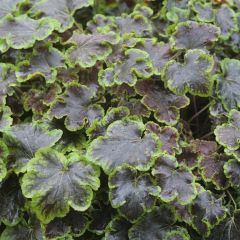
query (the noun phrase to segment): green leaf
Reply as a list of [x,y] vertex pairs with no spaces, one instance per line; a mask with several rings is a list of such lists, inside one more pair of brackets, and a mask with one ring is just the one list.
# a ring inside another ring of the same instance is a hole
[[224,168],[224,172],[226,176],[229,180],[232,186],[240,187],[240,165],[239,161],[238,161],[234,159],[230,159],[229,161],[225,163]]
[[236,30],[237,30],[237,20],[235,14],[235,13],[231,8],[224,4],[216,11],[215,21],[216,25],[220,27],[221,31],[221,37],[223,40],[227,40],[230,36],[233,31]]
[[14,175],[12,175],[4,181],[1,185],[0,190],[0,206],[1,204],[0,213],[0,222],[4,223],[7,226],[13,226],[17,225],[22,218],[24,205],[24,198],[22,194],[21,189],[18,182],[18,178]]
[[154,112],[154,116],[157,121],[165,123],[171,125],[175,125],[179,119],[180,113],[180,109],[185,107],[190,103],[189,99],[185,96],[178,96],[167,90],[162,87],[161,82],[157,80],[143,80],[145,81],[140,81],[135,85],[135,89],[138,94],[142,96],[141,102],[148,108]]
[[128,164],[135,167],[137,170],[144,171],[148,170],[153,164],[154,160],[159,153],[160,149],[160,142],[155,134],[149,133],[144,134],[145,128],[144,124],[138,120],[134,120],[126,119],[116,121],[109,126],[105,135],[101,136],[94,140],[92,142],[88,148],[87,155],[88,159],[98,165],[101,166],[106,173],[110,173],[114,169],[119,166],[126,164]]
[[214,132],[216,136],[216,140],[222,145],[230,150],[238,150],[240,146],[240,120],[239,122],[240,116],[240,112],[234,109],[230,111],[229,116],[229,122],[225,124],[223,124],[217,127]]
[[11,116],[12,114],[11,109],[7,106],[2,106],[4,107],[0,107],[0,132],[5,132],[12,124],[13,120]]
[[176,230],[173,230],[167,233],[163,240],[189,240],[191,239],[189,235],[187,230],[184,228],[180,228]]
[[193,202],[192,206],[191,207],[191,212],[193,216],[192,225],[195,230],[200,234],[205,236],[209,235],[212,228],[220,222],[226,217],[226,209],[222,204],[222,199],[218,199],[214,197],[214,196],[211,192],[207,190],[208,191],[203,191],[199,193],[197,197]]
[[57,100],[51,107],[49,113],[50,117],[54,117],[60,119],[66,116],[65,120],[65,124],[68,130],[73,131],[79,130],[88,124],[88,126],[92,124],[94,120],[101,118],[103,116],[104,112],[103,108],[98,104],[93,103],[96,99],[95,92],[83,85],[71,84],[73,85],[68,86],[64,94],[60,96]]
[[64,57],[62,53],[58,50],[57,49],[52,47],[53,46],[37,46],[33,51],[29,60],[24,60],[26,61],[20,62],[17,66],[16,73],[17,79],[19,82],[23,82],[31,79],[37,76],[43,76],[46,80],[48,82],[54,82],[56,78],[57,74],[57,69],[65,66],[64,63]]
[[166,127],[161,127],[157,124],[153,122],[148,122],[146,125],[146,129],[150,132],[154,133],[155,134],[159,137],[159,139],[162,144],[161,152],[171,155],[172,155],[176,154],[174,153],[180,151],[179,142],[179,134],[176,128],[165,126]]
[[170,207],[163,205],[160,207],[155,207],[153,211],[149,213],[147,213],[135,224],[130,228],[129,233],[129,239],[132,240],[145,240],[156,239],[163,240],[166,235],[167,232],[171,229],[171,225],[172,225],[176,222],[176,218],[173,211]]
[[136,171],[133,167],[128,166],[124,166],[119,168],[115,171],[110,174],[109,181],[109,185],[110,191],[109,195],[112,206],[119,209],[120,214],[127,218],[130,221],[134,222],[146,212],[151,210],[155,204],[156,197],[158,197],[161,190],[158,186],[155,185],[149,174],[141,174]]
[[78,237],[84,234],[89,224],[89,222],[88,218],[81,213],[75,211],[71,211],[63,218],[57,218],[52,221],[45,226],[46,230],[45,231],[45,236],[49,239],[65,239],[65,237],[70,236]]
[[187,167],[182,166],[178,166],[178,163],[175,157],[170,155],[164,155],[159,157],[155,164],[154,169],[153,167],[152,173],[156,178],[156,180],[161,189],[160,198],[165,202],[172,202],[174,199],[182,205],[185,205],[190,203],[196,196],[197,192],[195,184],[195,178],[191,171],[186,168]]
[[11,95],[13,91],[11,88],[12,86],[16,86],[16,81],[15,70],[14,66],[10,64],[0,63],[0,105],[4,105],[3,104],[7,95]]
[[219,28],[211,24],[202,23],[198,23],[193,21],[186,21],[188,22],[183,22],[178,24],[174,33],[171,39],[172,44],[173,48],[178,49],[203,49],[207,47],[210,44],[218,40],[219,34],[220,36],[220,32]]
[[88,163],[77,153],[69,154],[67,158],[61,153],[50,148],[45,148],[37,152],[35,158],[30,161],[27,167],[27,171],[22,180],[22,190],[25,197],[32,199],[32,206],[39,219],[45,223],[48,223],[55,218],[65,216],[69,211],[71,206],[75,210],[80,211],[84,211],[90,207],[93,196],[93,190],[98,190],[100,183],[98,178],[99,174],[99,171]]
[[197,50],[188,50],[184,57],[184,64],[179,63],[174,60],[171,61],[167,64],[163,74],[163,79],[170,90],[177,94],[181,94],[182,95],[188,92],[194,95],[205,97],[209,96],[211,94],[213,82],[211,75],[213,69],[214,63],[213,57],[205,53],[204,51],[196,49]]
[[91,67],[95,65],[97,61],[103,61],[111,54],[112,50],[111,46],[116,44],[119,42],[119,38],[114,32],[104,33],[85,34],[81,33],[74,32],[72,37],[66,42],[74,44],[74,46],[70,48],[66,51],[66,54],[68,58],[68,61],[69,65],[74,66],[75,64],[79,64],[80,66],[84,68]]
[[49,17],[49,18],[54,20],[55,22],[55,29],[60,32],[63,32],[72,27],[74,23],[74,19],[73,16],[76,11],[76,10],[93,5],[93,0],[44,0],[40,0],[35,4],[31,10],[31,11],[35,13],[39,13],[44,17]]
[[129,49],[125,51],[125,59],[122,60],[116,63],[104,70],[100,71],[99,76],[99,82],[102,86],[107,87],[112,86],[115,84],[120,85],[124,83],[128,84],[129,86],[133,86],[136,84],[138,77],[144,79],[148,78],[153,74],[153,70],[150,58],[148,53],[144,51],[137,49],[132,48],[134,49]]
[[[1,40],[5,40],[8,46],[12,48],[17,49],[29,48],[33,46],[36,41],[44,40],[46,38],[51,34],[54,28],[54,24],[50,20],[46,18],[38,20],[35,20],[30,18],[26,15],[22,15],[14,18],[13,17],[3,18],[0,22],[0,38]],[[0,43],[0,47],[1,49],[1,45]]]
[[220,65],[221,65],[222,74],[218,74],[216,77],[217,83],[217,89],[218,97],[221,99],[224,106],[227,110],[230,110],[234,108],[239,108],[240,106],[240,81],[239,77],[240,73],[240,61],[236,59],[232,59],[226,58],[225,59],[221,61]]
[[139,49],[148,53],[152,62],[154,74],[159,75],[163,69],[163,68],[165,65],[174,55],[171,49],[170,44],[167,44],[162,42],[158,42],[156,38],[151,38],[153,39],[141,39],[137,45],[135,47]]
[[25,172],[27,167],[27,163],[33,158],[37,150],[44,147],[52,146],[61,138],[62,134],[62,130],[54,130],[50,131],[44,127],[40,125],[35,125],[32,123],[24,123],[12,126],[9,130],[4,133],[4,140],[8,146],[11,150],[11,154],[14,158],[14,162],[13,167],[16,173]]
[[0,19],[17,10],[17,6],[20,1],[21,3],[21,0],[3,0],[1,1],[0,10]]

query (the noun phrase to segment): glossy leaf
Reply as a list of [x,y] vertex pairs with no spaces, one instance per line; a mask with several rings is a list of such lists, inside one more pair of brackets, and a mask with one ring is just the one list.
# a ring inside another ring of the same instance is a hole
[[48,223],[55,218],[65,216],[69,211],[71,206],[75,210],[80,211],[84,211],[90,207],[93,196],[93,190],[97,190],[99,187],[99,171],[88,163],[77,153],[72,153],[67,157],[57,151],[50,148],[45,148],[37,152],[35,158],[30,161],[27,167],[27,172],[24,176],[22,182],[22,188],[24,196],[28,198],[32,198],[32,204],[37,215],[43,222]]

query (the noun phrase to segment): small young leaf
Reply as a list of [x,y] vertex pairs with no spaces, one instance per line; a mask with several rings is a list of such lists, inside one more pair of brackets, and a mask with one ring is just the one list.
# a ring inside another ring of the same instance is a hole
[[165,82],[170,90],[177,94],[181,94],[182,95],[188,92],[194,95],[205,97],[209,96],[211,94],[213,82],[213,79],[211,79],[211,73],[213,69],[214,65],[214,61],[212,57],[201,50],[195,49],[197,50],[188,50],[184,57],[184,64],[179,63],[174,60],[171,61],[167,64],[163,74],[163,78]]
[[49,115],[58,119],[60,119],[66,116],[65,120],[65,124],[68,130],[73,131],[79,130],[79,129],[83,128],[86,124],[91,125],[93,121],[102,117],[104,112],[102,107],[98,104],[94,104],[92,103],[95,97],[94,91],[83,85],[79,86],[80,85],[73,84],[68,87],[63,95],[60,96],[56,102],[52,105],[50,110]]
[[104,70],[100,71],[99,76],[99,82],[102,86],[107,87],[112,86],[115,84],[120,85],[124,83],[128,84],[130,86],[134,86],[136,83],[139,76],[143,79],[149,78],[153,73],[153,69],[149,55],[147,52],[137,49],[132,48],[134,49],[125,50],[125,59],[119,62],[117,62],[111,66]]
[[158,197],[161,190],[158,186],[155,186],[149,174],[140,175],[134,168],[127,166],[119,168],[111,174],[109,179],[110,195],[110,200],[113,207],[119,209],[120,213],[130,221],[136,221],[140,217],[146,212],[151,210],[155,203],[156,197]]
[[213,3],[208,2],[204,3],[200,1],[199,2],[197,1],[195,2],[194,0],[193,5],[193,9],[197,14],[197,20],[199,20],[205,22],[213,22],[214,20],[214,10],[212,4]]
[[90,207],[93,196],[93,190],[97,190],[100,184],[98,179],[99,171],[88,163],[77,153],[73,153],[66,157],[57,151],[50,148],[45,148],[37,152],[35,158],[30,161],[27,167],[27,171],[22,180],[22,188],[24,196],[28,198],[32,198],[32,205],[39,219],[47,224],[56,217],[63,217],[68,213],[71,207],[75,210],[80,211],[84,211]]
[[166,202],[171,202],[176,199],[180,204],[184,205],[188,204],[196,197],[197,193],[195,182],[195,178],[193,174],[186,167],[182,166],[178,166],[177,160],[173,156],[169,155],[164,155],[159,157],[155,164],[154,168],[151,173],[156,177],[157,182],[161,189],[162,190],[160,194],[161,199]]
[[159,154],[160,148],[160,142],[155,134],[149,133],[144,134],[145,126],[141,121],[126,119],[116,121],[109,126],[105,135],[99,137],[93,141],[88,148],[87,155],[89,159],[96,164],[101,166],[106,173],[110,173],[114,169],[119,166],[126,164],[133,166],[138,170],[143,171],[148,170],[153,164],[154,158]]
[[154,116],[157,121],[165,123],[170,125],[174,125],[176,124],[180,114],[180,109],[185,107],[190,103],[189,99],[185,96],[178,96],[165,89],[161,86],[161,82],[156,80],[143,80],[145,81],[140,81],[135,85],[135,89],[137,93],[144,97],[142,99],[141,101],[146,107],[153,111],[154,111]]

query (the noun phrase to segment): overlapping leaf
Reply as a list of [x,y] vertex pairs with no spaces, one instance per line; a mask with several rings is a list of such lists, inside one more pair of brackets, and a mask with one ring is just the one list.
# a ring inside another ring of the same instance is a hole
[[99,187],[99,180],[98,178],[99,174],[98,170],[85,161],[83,158],[76,153],[73,153],[66,157],[62,154],[50,148],[45,148],[37,152],[36,157],[29,162],[27,169],[27,173],[24,175],[22,185],[23,194],[28,198],[32,198],[32,203],[37,216],[44,222],[48,223],[56,217],[64,217],[69,211],[70,207],[78,211],[84,211],[90,206],[93,195],[93,190],[97,190]]
[[58,99],[52,106],[49,113],[50,116],[60,119],[66,116],[65,120],[65,124],[68,130],[73,131],[79,130],[87,124],[92,125],[93,121],[102,117],[103,115],[103,111],[102,107],[98,104],[94,104],[93,102],[95,98],[95,94],[92,90],[87,87],[83,85],[80,86],[75,84],[68,87],[63,95],[61,95]]
[[6,143],[11,150],[11,154],[13,157],[14,161],[13,165],[14,169],[17,173],[21,172],[25,172],[27,167],[27,163],[31,160],[38,149],[49,146],[53,146],[62,136],[62,130],[52,130],[50,131],[44,127],[39,125],[35,125],[31,123],[23,123],[16,125],[12,126],[9,130],[4,133],[4,139]]
[[120,85],[124,83],[128,84],[130,86],[134,86],[136,83],[139,76],[143,79],[149,78],[153,73],[153,70],[150,58],[148,53],[144,51],[137,49],[130,49],[125,51],[125,57],[126,58],[121,61],[116,63],[104,70],[100,72],[99,77],[99,83],[103,86],[107,87],[112,86],[115,84]]
[[48,17],[54,20],[56,25],[55,29],[60,32],[63,32],[72,27],[74,23],[74,19],[73,16],[76,10],[89,6],[93,4],[93,0],[59,0],[39,0],[33,7],[32,11],[36,13],[40,13],[43,17]]
[[172,44],[175,49],[203,49],[207,47],[209,45],[217,40],[219,36],[220,32],[219,28],[211,24],[199,23],[191,21],[186,21],[188,22],[183,22],[178,24],[176,28],[176,30],[173,36],[172,37]]
[[170,61],[167,65],[163,74],[163,78],[167,85],[170,90],[177,94],[184,94],[188,92],[194,95],[203,96],[209,96],[211,93],[213,83],[213,79],[211,77],[211,73],[213,68],[214,62],[212,57],[201,50],[188,50],[184,57],[184,64],[179,63],[174,60]]
[[139,174],[134,168],[128,167],[123,167],[110,174],[109,184],[110,190],[110,200],[113,207],[118,208],[121,214],[131,221],[135,221],[142,215],[146,212],[151,210],[155,203],[156,197],[158,197],[161,190],[158,186],[155,186],[149,174]]
[[3,0],[1,1],[0,12],[0,18],[2,18],[13,12],[17,10],[17,7],[18,3],[22,2],[19,0]]
[[89,159],[96,164],[101,166],[106,173],[108,173],[115,168],[124,164],[128,164],[134,167],[139,170],[148,170],[152,165],[155,157],[159,154],[160,148],[160,143],[156,135],[152,133],[148,133],[144,134],[145,127],[143,123],[138,120],[134,120],[126,119],[116,121],[109,126],[104,136],[101,136],[94,140],[89,146],[87,154]]
[[69,39],[67,43],[72,43],[75,45],[74,46],[68,49],[67,52],[68,60],[70,65],[74,66],[75,64],[79,64],[82,68],[91,67],[95,65],[97,61],[101,61],[106,59],[106,57],[110,54],[112,50],[111,45],[114,45],[118,43],[119,39],[117,35],[114,32],[102,33],[86,34],[74,32],[73,36]]
[[[33,46],[36,41],[44,40],[46,38],[51,34],[54,28],[54,24],[46,18],[38,20],[36,20],[32,19],[25,15],[23,15],[13,18],[14,17],[3,18],[0,22],[0,40],[5,40],[9,48],[10,47],[16,49],[28,48]],[[0,41],[0,50],[2,46],[1,42]]]
[[187,168],[182,166],[178,166],[177,160],[173,156],[169,155],[164,155],[159,157],[152,172],[152,173],[156,178],[157,182],[161,189],[160,196],[162,200],[166,202],[170,202],[176,199],[180,204],[185,205],[189,203],[196,197],[197,193],[195,182],[195,178],[193,174]]
[[217,90],[219,98],[221,99],[224,106],[227,110],[240,107],[240,81],[239,77],[240,73],[240,61],[236,59],[231,59],[225,58],[225,59],[221,61],[221,64],[222,74],[217,75],[216,80],[217,78]]
[[224,168],[224,172],[226,176],[229,180],[232,186],[240,186],[240,165],[239,161],[235,160],[236,159],[232,159],[225,163]]
[[141,81],[136,84],[135,88],[137,93],[143,96],[141,102],[147,107],[151,110],[154,111],[154,115],[156,119],[160,122],[163,122],[172,125],[176,124],[180,114],[180,109],[186,107],[189,103],[189,99],[185,96],[178,96],[165,89],[161,86],[161,82],[156,80],[144,80],[146,81]]

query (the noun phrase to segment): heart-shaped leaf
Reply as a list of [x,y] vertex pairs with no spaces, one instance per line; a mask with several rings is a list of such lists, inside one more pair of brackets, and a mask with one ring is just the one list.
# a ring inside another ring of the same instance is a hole
[[26,60],[18,64],[16,71],[17,80],[20,82],[26,81],[31,79],[37,76],[43,76],[46,80],[47,82],[51,82],[55,81],[57,74],[57,68],[64,67],[64,57],[62,53],[58,50],[57,49],[50,46],[48,47],[44,46],[40,46],[36,48],[35,48],[29,60]]
[[214,132],[216,136],[216,140],[222,145],[231,150],[235,150],[239,149],[240,145],[240,120],[239,122],[240,116],[240,112],[236,110],[232,110],[229,114],[229,123],[218,126],[217,127]]
[[161,86],[161,82],[156,80],[143,80],[145,81],[140,81],[136,84],[135,88],[137,93],[144,97],[142,99],[141,101],[146,107],[153,111],[154,111],[154,117],[160,122],[166,123],[170,125],[172,125],[176,124],[180,114],[180,109],[186,107],[189,103],[189,99],[185,96],[178,96],[165,89]]
[[178,163],[174,156],[168,155],[164,155],[159,157],[155,164],[154,168],[151,173],[156,177],[157,182],[161,189],[162,190],[160,194],[161,199],[166,202],[170,202],[176,199],[180,204],[184,205],[188,204],[196,197],[197,193],[195,183],[195,178],[191,171],[186,168],[187,167],[182,166],[178,166]]
[[102,61],[106,59],[107,57],[112,51],[111,45],[115,45],[119,42],[119,38],[114,32],[104,33],[85,34],[81,33],[74,32],[72,37],[69,39],[67,43],[72,43],[76,46],[74,46],[68,49],[66,53],[68,57],[69,64],[73,67],[76,63],[77,64],[84,68],[91,67],[95,65],[97,61]]
[[99,137],[93,141],[88,148],[87,157],[95,164],[101,166],[106,173],[110,173],[115,168],[124,164],[128,164],[135,167],[137,170],[144,171],[149,169],[153,164],[155,157],[159,154],[160,148],[160,142],[155,134],[149,133],[144,134],[145,126],[140,120],[135,120],[125,119],[116,121],[109,126],[104,136]]
[[12,126],[9,130],[5,132],[4,136],[4,140],[8,146],[11,150],[11,154],[14,160],[14,169],[17,173],[21,172],[25,172],[27,167],[27,163],[31,160],[38,149],[49,146],[53,146],[62,136],[62,130],[51,130],[51,131],[47,129],[43,126],[37,125],[30,123],[23,123],[16,125]]
[[118,169],[111,174],[109,179],[110,195],[110,199],[111,203],[114,208],[118,208],[121,214],[131,221],[135,221],[147,211],[151,210],[155,203],[156,197],[158,197],[161,190],[158,186],[155,186],[149,174],[140,174],[132,167],[126,166]]
[[217,78],[217,89],[218,97],[221,99],[224,106],[227,110],[230,110],[234,108],[239,108],[240,106],[240,81],[239,77],[240,73],[240,61],[236,59],[231,59],[225,58],[225,59],[221,61],[221,64],[222,74],[217,75],[216,80]]
[[37,152],[35,158],[30,161],[27,167],[27,171],[22,180],[22,188],[24,196],[28,198],[32,198],[32,203],[35,211],[39,219],[46,223],[48,223],[56,217],[63,217],[68,213],[71,207],[75,210],[80,211],[84,211],[90,207],[93,196],[93,190],[97,190],[100,184],[98,179],[99,171],[88,163],[77,153],[73,153],[66,157],[57,151],[50,148],[45,148]]
[[191,211],[193,218],[192,222],[192,226],[202,235],[207,236],[210,234],[210,230],[221,221],[226,217],[226,209],[222,204],[222,199],[219,199],[215,198],[213,194],[209,191],[203,191],[199,193],[197,197],[194,201],[191,207]]
[[163,74],[163,78],[165,82],[170,90],[177,94],[181,94],[182,95],[188,92],[194,95],[205,97],[209,96],[211,93],[213,83],[213,79],[211,78],[211,74],[213,69],[214,63],[213,57],[207,54],[202,50],[197,49],[195,50],[188,50],[184,57],[184,64],[179,63],[174,60],[171,61],[167,64]]
[[[33,46],[36,41],[39,41],[44,39],[48,37],[52,32],[54,28],[54,26],[53,22],[49,21],[49,19],[45,18],[38,20],[36,20],[32,19],[25,15],[23,15],[13,18],[14,17],[3,18],[0,22],[0,38],[1,40],[5,40],[8,46],[15,49],[29,48]],[[0,50],[1,48],[1,42],[0,44]]]
[[55,20],[55,29],[60,32],[63,32],[72,27],[74,23],[74,19],[73,16],[76,11],[76,10],[80,9],[84,7],[87,7],[93,4],[93,0],[42,0],[36,3],[31,10],[36,13],[41,13],[42,16],[51,18],[51,19]]
[[176,30],[174,34],[171,39],[172,43],[172,46],[176,49],[203,49],[207,47],[210,44],[218,40],[218,39],[220,32],[219,28],[211,24],[192,22],[194,21],[188,21],[186,22],[182,22],[177,25]]
[[171,230],[171,225],[172,225],[176,222],[176,218],[174,213],[172,209],[169,207],[164,205],[160,207],[155,207],[153,211],[149,213],[147,213],[135,224],[130,228],[129,233],[129,239],[132,240],[146,240],[155,239],[164,240],[164,238],[169,230]]
[[153,70],[150,58],[148,53],[144,51],[137,49],[132,48],[134,49],[125,50],[125,59],[119,62],[117,62],[111,66],[104,70],[100,71],[99,76],[99,83],[103,86],[107,87],[112,86],[115,84],[120,85],[124,83],[128,84],[130,86],[134,86],[136,83],[139,76],[143,79],[148,78],[153,74]]
[[102,107],[98,104],[94,104],[93,101],[95,97],[95,92],[83,85],[79,86],[80,85],[73,84],[68,87],[63,95],[61,95],[57,101],[52,105],[50,110],[49,115],[58,119],[62,118],[66,116],[65,120],[65,124],[68,130],[73,131],[78,130],[82,128],[87,124],[92,125],[93,121],[102,117],[104,112]]

